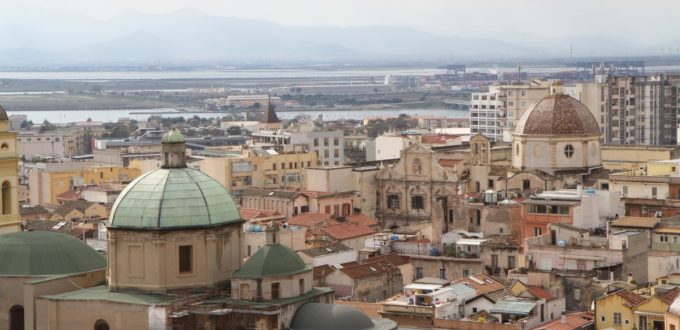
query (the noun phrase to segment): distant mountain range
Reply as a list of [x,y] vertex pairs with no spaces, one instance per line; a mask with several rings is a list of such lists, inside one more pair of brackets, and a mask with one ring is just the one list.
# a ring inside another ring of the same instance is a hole
[[127,12],[107,20],[96,20],[83,16],[49,17],[50,24],[39,24],[46,17],[32,16],[0,21],[0,66],[102,65],[151,64],[250,64],[343,63],[438,62],[476,60],[511,60],[521,58],[569,57],[571,52],[576,56],[624,56],[658,54],[660,48],[680,48],[680,40],[652,47],[643,47],[627,41],[600,35],[565,38],[550,38],[530,36],[518,36],[511,41],[489,38],[468,38],[436,35],[409,28],[378,26],[349,27],[345,28],[324,26],[306,27],[285,26],[267,21],[208,15],[194,10],[182,10],[162,15],[150,15],[133,12]]

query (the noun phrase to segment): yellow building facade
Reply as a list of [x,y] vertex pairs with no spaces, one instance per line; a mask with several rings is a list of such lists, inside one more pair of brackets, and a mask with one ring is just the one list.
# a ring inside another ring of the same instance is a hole
[[39,205],[47,203],[52,204],[57,204],[57,196],[78,186],[91,185],[98,185],[102,183],[121,182],[129,182],[141,175],[141,170],[137,168],[115,167],[92,167],[81,170],[77,170],[33,173],[29,174],[29,196],[31,205]]
[[232,157],[207,158],[201,162],[200,170],[209,175],[225,186],[230,193],[248,188],[286,188],[297,189],[306,187],[306,169],[317,165],[317,156],[313,153],[301,153],[297,152],[269,154],[264,151],[248,151],[243,156]]
[[599,298],[595,303],[596,329],[618,329],[627,330],[629,329],[644,330],[669,329],[669,324],[665,323],[665,319],[670,319],[671,323],[674,317],[677,324],[677,316],[673,315],[666,315],[671,305],[680,292],[680,288],[676,288],[659,293],[652,296],[639,294],[633,291],[621,291]]
[[5,111],[0,105],[0,234],[12,232],[20,231],[21,227],[19,219],[18,198],[18,164],[17,141],[17,133],[9,131],[9,121]]

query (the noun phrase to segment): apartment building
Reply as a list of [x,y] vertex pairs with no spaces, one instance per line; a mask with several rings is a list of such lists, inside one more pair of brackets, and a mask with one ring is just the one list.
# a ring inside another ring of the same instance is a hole
[[316,154],[317,160],[317,165],[342,165],[344,162],[344,132],[340,130],[332,131],[294,132],[261,131],[252,134],[253,144],[263,148],[270,148],[280,152],[310,152]]
[[483,93],[473,93],[471,98],[470,113],[470,132],[471,136],[481,133],[495,141],[502,140],[506,142],[512,141],[511,134],[514,130],[517,122],[528,107],[549,94],[550,81],[541,80],[533,80],[526,84],[506,84],[489,87],[489,92]]
[[605,144],[629,144],[652,145],[677,144],[678,111],[680,95],[680,74],[666,75],[661,74],[648,76],[598,76],[596,82],[576,84],[572,94],[589,108],[599,120],[603,131]]
[[43,132],[29,131],[19,132],[17,139],[18,145],[18,152],[20,156],[29,159],[45,157],[59,158],[67,158],[91,152],[86,149],[86,139],[84,130],[59,130],[57,131],[49,131]]
[[273,150],[249,150],[243,154],[230,157],[207,158],[201,162],[200,169],[224,185],[230,193],[235,193],[248,188],[288,188],[297,189],[306,187],[306,169],[317,165],[317,157],[315,153],[293,152],[285,152],[279,153]]

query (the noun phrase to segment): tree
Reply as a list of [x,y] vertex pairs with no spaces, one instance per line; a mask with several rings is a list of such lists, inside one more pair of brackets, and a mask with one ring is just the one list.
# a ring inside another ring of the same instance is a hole
[[227,132],[227,134],[231,136],[234,135],[240,135],[242,134],[241,129],[241,127],[237,126],[232,126],[228,128],[226,132]]
[[29,129],[35,124],[31,121],[33,120],[25,120],[21,123],[21,127],[19,128],[25,129]]
[[43,133],[47,131],[51,131],[56,129],[56,126],[52,124],[46,119],[45,119],[40,129],[40,133]]

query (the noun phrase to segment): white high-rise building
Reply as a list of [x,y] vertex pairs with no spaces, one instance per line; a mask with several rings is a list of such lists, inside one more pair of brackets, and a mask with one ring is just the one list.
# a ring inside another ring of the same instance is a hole
[[517,122],[528,107],[549,94],[550,81],[541,80],[533,80],[526,84],[509,84],[490,86],[488,93],[473,93],[471,98],[470,113],[470,123],[471,135],[475,135],[481,133],[495,141],[512,142],[512,132],[513,132]]

